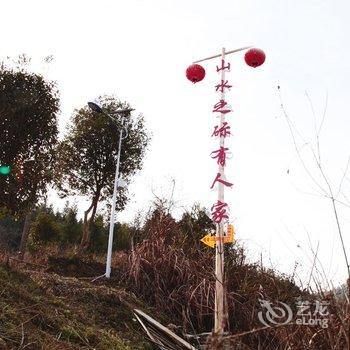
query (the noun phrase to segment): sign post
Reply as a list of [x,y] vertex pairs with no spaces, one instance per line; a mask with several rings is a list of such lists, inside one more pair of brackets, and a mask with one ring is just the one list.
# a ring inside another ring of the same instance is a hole
[[[215,249],[215,278],[216,276],[215,288],[214,333],[219,336],[223,334],[226,326],[225,312],[224,281],[224,243],[234,243],[234,230],[232,225],[228,225],[227,234],[226,236],[223,229],[228,222],[228,205],[225,201],[225,187],[232,188],[233,184],[227,181],[225,175],[226,158],[229,148],[225,147],[225,138],[231,135],[230,126],[226,119],[226,114],[232,113],[232,109],[226,100],[225,92],[232,87],[226,79],[226,72],[230,71],[230,63],[226,62],[226,55],[248,49],[251,47],[245,47],[226,52],[223,47],[221,54],[213,56],[193,62],[193,65],[188,68],[186,72],[187,78],[194,83],[196,83],[204,78],[205,72],[204,68],[198,65],[197,63],[221,57],[221,64],[216,66],[216,70],[221,76],[221,82],[215,86],[216,92],[220,93],[220,99],[213,107],[212,113],[220,113],[220,123],[214,127],[212,137],[219,137],[219,148],[211,153],[211,158],[216,160],[218,167],[218,171],[214,180],[210,188],[213,189],[217,182],[218,196],[217,201],[211,208],[212,219],[216,225],[216,232],[215,236],[207,235],[201,239],[203,243]],[[250,49],[245,56],[246,63],[255,68],[263,63],[265,59],[265,54],[260,49]]]
[[[224,242],[223,244],[224,231],[223,227],[224,223],[223,220],[217,221],[216,230],[216,234],[218,241],[216,245],[215,268],[216,279],[215,294],[215,314],[214,331],[217,335],[223,333],[225,325],[224,315],[225,317],[224,306]],[[220,101],[222,105],[227,104],[225,100],[225,88],[229,88],[229,85],[225,81],[225,71],[231,67],[229,65],[225,67],[225,49],[223,47],[221,59],[222,65],[220,68],[217,67],[218,72],[221,68],[221,86],[217,86],[216,91],[221,90],[221,99]],[[218,188],[218,203],[224,203],[224,183],[219,181]],[[219,176],[225,179],[224,167],[225,165],[225,158],[221,162],[218,156],[219,167],[218,172]],[[219,135],[220,139],[220,149],[219,153],[223,151],[225,155],[225,138],[223,135]],[[225,110],[221,111],[220,120],[220,129],[224,126],[225,120]]]

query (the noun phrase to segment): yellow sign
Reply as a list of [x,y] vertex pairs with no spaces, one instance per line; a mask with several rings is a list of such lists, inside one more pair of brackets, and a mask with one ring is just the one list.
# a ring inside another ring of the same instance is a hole
[[234,228],[232,224],[229,224],[227,228],[227,236],[224,238],[227,238],[227,241],[224,241],[224,243],[233,243],[234,241],[234,232],[235,234]]
[[215,240],[216,236],[207,235],[205,236],[201,239],[201,243],[202,242],[212,248],[216,247],[215,246]]
[[214,235],[210,235],[208,234],[201,239],[201,243],[202,242],[212,248],[214,248],[216,243],[216,241],[223,240],[223,243],[231,243],[231,244],[235,242],[234,235],[234,229],[233,225],[228,225],[227,228],[227,233],[226,235],[222,237],[218,237]]

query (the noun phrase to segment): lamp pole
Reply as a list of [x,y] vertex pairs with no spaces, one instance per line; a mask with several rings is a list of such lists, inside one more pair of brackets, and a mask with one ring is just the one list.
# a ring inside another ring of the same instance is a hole
[[[106,278],[110,278],[111,272],[112,252],[114,229],[115,222],[116,202],[117,192],[120,179],[119,180],[120,159],[122,143],[122,139],[126,137],[127,133],[126,129],[124,137],[124,128],[125,118],[124,116],[134,110],[134,109],[127,108],[127,109],[116,110],[115,113],[122,116],[121,126],[119,134],[119,142],[117,159],[115,176],[111,211],[110,220],[109,235],[107,252],[106,265],[106,273],[100,277],[106,276]],[[111,119],[115,122],[117,120],[107,113],[103,111],[101,107],[93,102],[88,102],[89,108],[96,113],[103,114]]]

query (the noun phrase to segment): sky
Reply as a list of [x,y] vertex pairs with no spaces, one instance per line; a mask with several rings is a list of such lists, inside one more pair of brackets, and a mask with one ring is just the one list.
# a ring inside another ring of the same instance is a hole
[[[216,119],[211,111],[218,98],[214,86],[220,81],[215,69],[219,59],[202,63],[207,75],[201,83],[193,84],[186,79],[185,70],[193,61],[220,53],[223,47],[230,50],[246,46],[260,47],[267,54],[264,66],[254,69],[244,63],[244,51],[227,56],[232,68],[226,77],[233,86],[226,98],[233,108],[230,120],[233,135],[226,143],[233,155],[226,166],[226,178],[235,185],[224,193],[230,208],[230,220],[234,223],[238,243],[244,245],[251,261],[259,261],[284,273],[295,275],[305,286],[308,282],[314,253],[317,249],[318,278],[337,284],[345,280],[347,272],[331,201],[324,194],[326,187],[311,151],[317,152],[316,134],[322,124],[319,140],[322,168],[335,194],[342,182],[337,204],[340,223],[346,248],[350,255],[349,217],[350,177],[344,173],[350,153],[348,102],[350,94],[350,48],[346,44],[350,31],[348,16],[350,5],[346,0],[266,0],[196,1],[172,0],[128,0],[22,1],[2,1],[0,59],[25,53],[32,58],[31,68],[58,82],[61,99],[59,123],[62,138],[73,110],[103,94],[113,94],[128,102],[145,117],[147,129],[152,133],[152,140],[141,171],[136,175],[129,190],[133,197],[123,212],[118,214],[118,221],[131,221],[138,210],[148,211],[155,194],[166,197],[171,195],[172,180],[175,180],[174,199],[176,203],[176,216],[196,202],[208,208],[215,202],[218,192],[209,188],[218,170],[209,153],[216,149],[218,140],[210,137]],[[55,207],[62,207],[63,203],[52,194],[51,199]],[[81,213],[89,204],[81,199],[78,204]],[[52,54],[53,60],[50,64],[44,63],[44,58]],[[292,123],[293,139],[284,112]]]

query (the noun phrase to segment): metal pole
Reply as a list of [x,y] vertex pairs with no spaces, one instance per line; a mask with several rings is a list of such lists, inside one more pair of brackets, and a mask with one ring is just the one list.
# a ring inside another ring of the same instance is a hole
[[[194,63],[198,63],[215,58],[222,57],[222,54],[218,54],[218,55],[211,56],[207,58],[202,59],[192,62]],[[232,54],[230,53],[235,53],[240,51],[245,50],[252,47],[253,46],[248,46],[246,47],[245,47],[233,50],[226,52],[225,51],[225,55]]]
[[106,273],[105,274],[106,278],[110,278],[111,272],[112,251],[113,239],[115,219],[116,198],[117,196],[118,183],[119,173],[120,159],[122,140],[123,134],[124,118],[123,118],[120,132],[119,137],[119,144],[117,160],[115,178],[112,204],[110,222],[109,235],[107,255],[106,269]]
[[[224,314],[224,246],[223,240],[224,232],[224,223],[220,222],[216,227],[216,238],[217,236],[216,245],[215,274],[216,275],[215,298],[215,309],[214,328],[214,332],[219,335],[223,333],[225,325]],[[224,203],[224,186],[220,181],[218,188],[218,200]],[[221,112],[220,127],[222,127],[225,120],[225,114]],[[222,135],[220,138],[220,147],[225,147],[225,139]],[[224,178],[224,167],[221,165],[219,165],[219,172]],[[225,69],[222,69],[221,73],[221,77],[222,81],[225,81]],[[221,56],[223,61],[225,59],[225,48],[223,48]],[[221,94],[221,99],[225,101],[225,93],[223,88]]]

